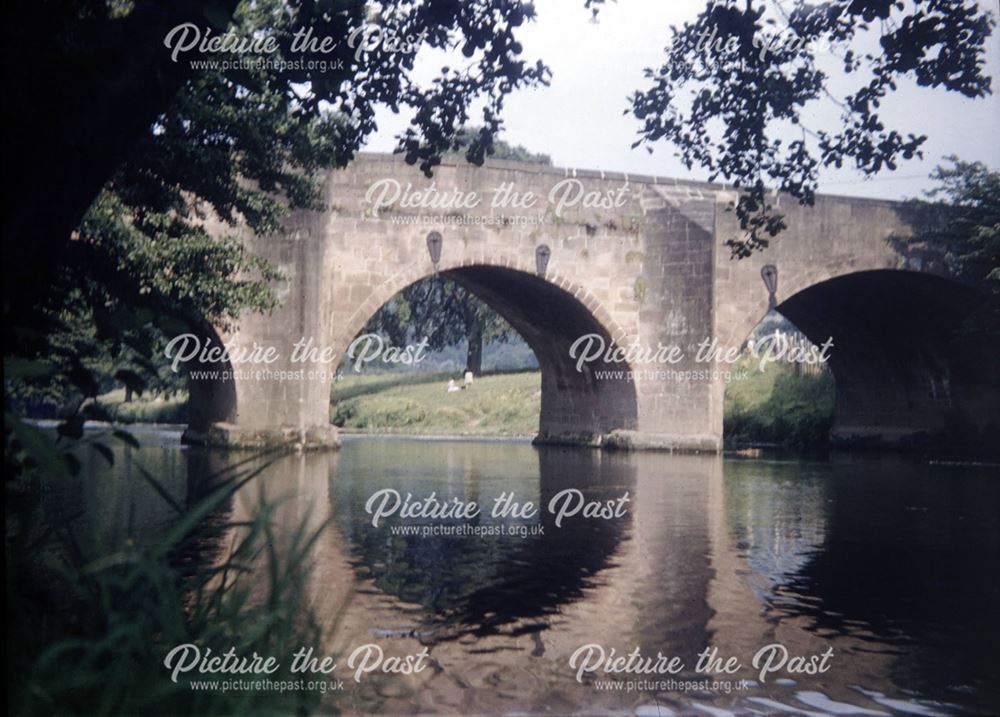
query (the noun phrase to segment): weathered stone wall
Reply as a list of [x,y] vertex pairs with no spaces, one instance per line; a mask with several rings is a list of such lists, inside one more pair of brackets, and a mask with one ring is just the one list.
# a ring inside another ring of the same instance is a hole
[[721,342],[739,345],[767,312],[768,294],[760,274],[761,268],[768,263],[778,268],[777,299],[779,303],[805,289],[835,277],[866,270],[881,269],[906,269],[906,259],[898,254],[887,239],[895,234],[910,234],[910,229],[898,213],[893,202],[855,198],[817,196],[814,207],[801,206],[794,199],[778,197],[777,209],[785,215],[787,228],[772,239],[766,249],[746,259],[735,261],[722,243],[728,238],[740,235],[734,213],[724,211],[725,204],[736,197],[733,192],[719,192],[716,197],[720,205],[715,231],[719,245],[715,265],[715,306],[717,314],[716,332]]
[[[395,293],[438,269],[482,295],[519,330],[535,351],[543,370],[540,439],[601,444],[615,431],[614,443],[633,446],[653,442],[661,446],[717,450],[722,427],[713,425],[709,409],[710,382],[630,376],[628,363],[595,361],[578,371],[568,351],[582,334],[598,334],[607,345],[682,343],[694,342],[711,335],[714,196],[706,189],[661,181],[500,162],[484,170],[464,164],[439,166],[432,181],[393,156],[360,157],[348,170],[331,173],[325,189],[326,212],[296,212],[282,237],[244,238],[253,250],[272,261],[287,277],[278,290],[282,305],[272,315],[245,317],[233,339],[241,345],[277,345],[288,359],[292,343],[304,335],[342,355],[366,322]],[[237,382],[237,409],[231,430],[242,441],[258,442],[270,427],[287,437],[328,422],[330,372],[324,377],[276,380],[273,372],[259,379],[243,376]],[[419,210],[397,206],[376,213],[366,196],[372,184],[387,177],[421,190],[476,192],[483,198],[479,207],[460,210]],[[506,184],[522,195],[532,191],[538,198],[532,208],[490,207],[494,194]],[[568,178],[571,190],[600,198],[603,207],[588,199],[562,209],[548,199],[554,186]],[[439,231],[443,238],[440,263],[434,267],[425,244],[429,231]],[[552,252],[543,278],[537,275],[536,249],[544,243]],[[281,360],[269,369],[297,373],[304,366]],[[598,375],[605,370],[623,372],[619,377]],[[687,363],[671,367],[678,371],[694,368]]]
[[[711,334],[711,275],[715,203],[709,193],[672,190],[684,201],[667,202],[644,182],[620,175],[609,178],[595,172],[575,173],[528,165],[500,163],[485,170],[462,164],[438,167],[432,180],[438,191],[479,192],[484,204],[462,212],[474,216],[513,215],[521,219],[508,224],[452,225],[434,220],[406,224],[415,217],[440,217],[434,213],[396,207],[374,218],[365,194],[376,181],[389,177],[421,189],[431,182],[396,158],[372,158],[356,163],[349,171],[332,175],[328,190],[332,211],[326,229],[339,259],[333,272],[333,344],[341,353],[372,314],[396,292],[434,271],[425,245],[428,231],[439,231],[443,238],[440,271],[450,271],[480,293],[485,293],[534,348],[544,371],[540,435],[549,440],[597,441],[616,428],[639,433],[621,438],[630,441],[655,440],[715,449],[719,432],[711,427],[705,401],[709,385],[674,381],[595,377],[598,370],[629,370],[628,364],[591,365],[589,374],[577,372],[567,352],[574,339],[585,333],[598,333],[622,345],[703,338]],[[582,192],[623,198],[615,208],[585,207],[583,201],[562,211],[548,199],[553,187],[565,179],[577,180]],[[505,183],[540,198],[532,209],[490,208],[487,200]],[[547,294],[531,290],[537,246],[544,244],[552,250],[544,280],[555,290]],[[491,282],[487,273],[469,274],[475,266],[507,268],[524,275]],[[519,296],[535,293],[533,306],[504,309],[505,296]],[[696,215],[700,225],[684,214]]]
[[[724,382],[710,372],[714,365],[694,362],[698,343],[714,337],[720,347],[739,346],[767,310],[768,296],[759,273],[764,263],[778,266],[778,302],[837,277],[872,269],[906,269],[908,264],[885,239],[907,228],[891,203],[820,196],[812,209],[781,198],[789,226],[765,252],[738,263],[721,243],[736,231],[734,216],[724,209],[733,195],[719,186],[501,162],[479,169],[463,162],[441,164],[430,180],[395,156],[362,154],[348,169],[329,173],[324,192],[325,211],[294,213],[281,237],[243,237],[252,250],[271,260],[286,276],[278,289],[282,305],[269,316],[245,316],[233,340],[244,347],[255,342],[279,347],[283,360],[266,368],[292,375],[237,376],[235,413],[221,431],[237,442],[261,444],[276,436],[309,444],[334,441],[329,422],[329,394],[335,364],[293,364],[288,360],[293,343],[303,337],[342,356],[369,318],[398,291],[438,270],[483,297],[519,331],[535,352],[543,372],[539,440],[604,445],[714,451],[721,447]],[[569,352],[575,339],[593,333],[611,347],[679,345],[685,357],[680,363],[643,365],[598,361],[578,369]],[[382,180],[393,180],[410,192],[434,190],[438,196],[480,197],[476,207],[418,207],[401,200],[386,208],[373,207],[372,187]],[[531,207],[491,205],[506,190],[537,197]],[[428,253],[427,235],[434,230],[442,235],[440,262],[435,267]],[[580,202],[560,208],[554,187],[579,192]],[[543,244],[551,250],[544,276],[537,272],[536,251]],[[602,371],[621,371],[621,376],[601,376]]]

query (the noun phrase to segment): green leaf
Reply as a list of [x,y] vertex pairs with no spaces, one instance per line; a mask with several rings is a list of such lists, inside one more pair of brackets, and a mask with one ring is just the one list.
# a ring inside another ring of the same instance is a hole
[[61,478],[70,477],[70,468],[64,457],[52,439],[42,431],[26,423],[12,413],[5,412],[5,424],[12,432],[25,453],[30,457],[41,472],[48,475]]
[[132,434],[125,430],[117,429],[112,432],[113,436],[132,448],[138,449],[141,447],[139,442]]
[[99,442],[95,442],[91,444],[94,450],[101,454],[107,462],[109,466],[113,466],[115,461],[113,452],[106,444]]

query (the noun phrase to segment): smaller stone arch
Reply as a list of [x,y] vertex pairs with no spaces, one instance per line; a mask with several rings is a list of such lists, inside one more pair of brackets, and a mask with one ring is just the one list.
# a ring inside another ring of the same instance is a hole
[[[196,359],[185,364],[184,369],[189,372],[188,389],[188,426],[183,435],[184,443],[212,443],[209,433],[214,425],[227,424],[235,420],[237,413],[237,384],[230,361],[206,363]],[[218,331],[206,322],[198,321],[190,335],[202,345],[210,344],[216,346],[224,345],[229,337]]]

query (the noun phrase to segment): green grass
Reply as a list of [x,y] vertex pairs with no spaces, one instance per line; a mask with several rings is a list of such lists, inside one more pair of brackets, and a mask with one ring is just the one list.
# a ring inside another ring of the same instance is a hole
[[[532,435],[537,432],[540,406],[540,375],[536,370],[516,373],[499,373],[478,377],[470,388],[449,394],[446,389],[449,378],[462,383],[456,373],[415,373],[345,374],[331,389],[331,422],[340,427],[378,432],[449,435]],[[834,385],[831,373],[796,375],[789,364],[771,364],[762,372],[745,357],[734,367],[748,369],[749,379],[734,381],[727,387],[725,409],[725,435],[728,444],[764,443],[809,446],[825,443],[832,420],[834,405]],[[187,421],[186,394],[178,394],[171,398],[139,397],[125,404],[123,388],[100,396],[100,402],[118,423],[183,423]]]
[[135,396],[131,402],[124,402],[125,388],[120,388],[101,395],[98,399],[98,403],[105,408],[116,423],[186,423],[188,419],[186,391],[168,398],[160,396]]
[[728,444],[769,443],[802,447],[820,445],[827,442],[834,412],[835,392],[833,376],[828,370],[818,374],[796,375],[791,364],[770,364],[763,373],[745,357],[737,366],[749,370],[748,379],[731,382],[727,388],[724,412],[724,435]]
[[345,428],[404,433],[463,435],[533,435],[537,432],[540,407],[540,375],[537,371],[479,376],[469,388],[451,393],[446,391],[448,381],[455,374],[404,374],[365,376],[347,376],[336,382],[332,391],[332,423]]
[[[469,389],[449,394],[445,389],[453,373],[412,374],[348,375],[336,383],[332,391],[332,423],[350,429],[418,434],[489,435],[531,435],[537,431],[540,402],[540,375],[537,371],[480,376]],[[825,443],[832,421],[834,402],[833,379],[831,373],[796,375],[790,365],[772,364],[762,373],[745,358],[737,367],[749,370],[748,379],[733,382],[727,387],[725,410],[725,436],[729,444],[761,443],[809,446]]]

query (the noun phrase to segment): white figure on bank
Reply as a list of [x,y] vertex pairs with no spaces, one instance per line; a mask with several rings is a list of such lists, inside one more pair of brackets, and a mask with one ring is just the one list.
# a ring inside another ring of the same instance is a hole
[[454,392],[461,390],[456,384],[454,379],[450,379],[448,385],[447,390],[449,393]]

